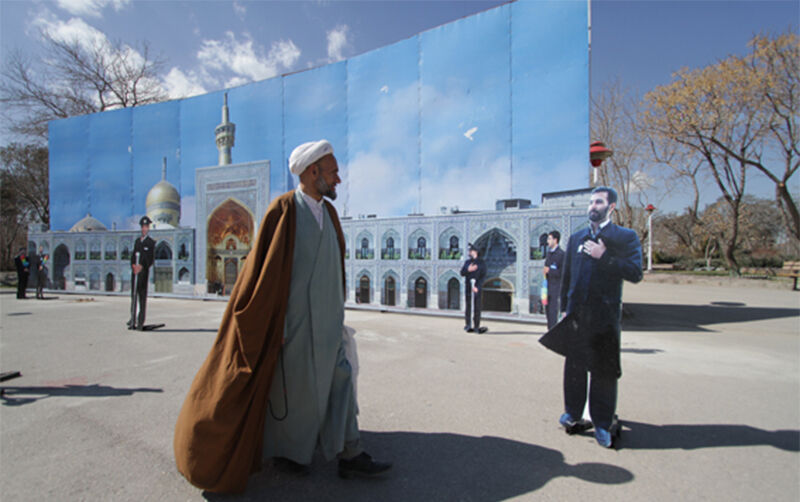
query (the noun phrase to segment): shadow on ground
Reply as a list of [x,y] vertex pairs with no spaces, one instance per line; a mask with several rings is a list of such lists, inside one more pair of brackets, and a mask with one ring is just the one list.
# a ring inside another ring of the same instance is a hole
[[193,328],[185,329],[169,329],[159,328],[153,332],[162,333],[184,333],[199,332],[197,333],[204,332],[213,332],[215,333],[219,330],[216,328],[197,328],[191,329]]
[[735,304],[724,302],[714,302],[708,305],[684,305],[629,303],[625,302],[623,310],[623,330],[648,331],[715,331],[706,326],[721,323],[729,323],[744,322],[793,317],[800,317],[800,309],[794,308],[780,308],[748,307],[743,304]]
[[677,449],[690,450],[704,448],[750,446],[771,446],[782,450],[794,452],[800,451],[800,430],[783,430],[769,431],[745,425],[707,424],[679,424],[655,425],[631,421],[623,420],[623,433],[619,443],[620,449]]
[[7,406],[17,406],[31,403],[49,397],[102,397],[129,396],[139,392],[162,393],[163,389],[151,388],[118,388],[95,384],[93,385],[40,386],[23,387],[19,386],[3,386],[0,401]]
[[276,471],[270,466],[250,478],[247,491],[237,496],[203,493],[208,501],[304,500],[365,500],[398,501],[430,500],[445,501],[455,500],[498,501],[534,492],[556,477],[571,477],[592,483],[617,484],[631,482],[635,477],[629,470],[609,464],[595,463],[566,464],[561,452],[535,445],[491,436],[478,437],[447,433],[387,432],[361,432],[364,446],[377,458],[392,460],[395,466],[384,478],[343,480],[336,475],[336,462],[328,462],[316,457],[310,474],[304,477]]

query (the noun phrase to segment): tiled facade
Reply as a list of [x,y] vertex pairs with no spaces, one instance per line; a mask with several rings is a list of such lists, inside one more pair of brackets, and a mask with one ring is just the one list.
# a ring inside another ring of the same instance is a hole
[[553,230],[561,232],[564,242],[570,234],[587,224],[586,213],[589,189],[545,194],[541,206],[527,209],[504,209],[482,212],[460,212],[431,216],[412,216],[393,218],[344,219],[342,223],[346,241],[347,302],[354,303],[447,310],[464,310],[464,285],[460,273],[469,242],[483,249],[488,270],[484,293],[484,308],[523,317],[540,314],[539,292],[541,287],[543,260],[540,243],[541,236]]
[[[44,254],[49,254],[48,271],[49,286],[55,289],[86,291],[129,291],[131,274],[130,257],[135,239],[141,234],[137,231],[123,231],[107,230],[80,232],[58,231],[45,231],[41,226],[31,226],[28,235],[28,248],[31,255],[42,245]],[[156,241],[155,262],[149,273],[150,290],[156,292],[193,294],[195,278],[195,230],[190,228],[156,229],[150,231],[150,237]],[[31,281],[35,281],[35,274],[31,274]]]

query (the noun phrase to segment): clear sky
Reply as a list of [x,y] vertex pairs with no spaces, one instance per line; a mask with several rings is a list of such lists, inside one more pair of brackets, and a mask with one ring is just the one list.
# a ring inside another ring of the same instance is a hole
[[755,1],[639,0],[628,1],[612,0],[593,0],[592,5],[591,85],[593,92],[597,92],[603,84],[618,78],[622,84],[641,94],[645,93],[657,86],[671,82],[671,74],[682,67],[698,68],[725,58],[732,54],[743,54],[747,52],[747,42],[756,34],[776,35],[790,30],[797,32],[800,13],[800,3],[794,0],[782,1],[759,0]]

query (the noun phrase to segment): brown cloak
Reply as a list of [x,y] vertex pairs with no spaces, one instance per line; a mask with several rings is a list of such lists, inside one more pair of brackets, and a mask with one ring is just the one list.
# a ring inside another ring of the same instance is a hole
[[[173,444],[177,468],[192,485],[213,492],[242,492],[245,488],[249,475],[261,469],[262,444],[266,407],[271,383],[282,341],[291,276],[296,224],[296,204],[293,190],[277,198],[271,203],[261,224],[255,246],[251,250],[230,297],[212,349],[195,377],[178,417]],[[335,209],[327,200],[326,205],[338,237],[342,258],[343,278],[345,246],[343,234]]]

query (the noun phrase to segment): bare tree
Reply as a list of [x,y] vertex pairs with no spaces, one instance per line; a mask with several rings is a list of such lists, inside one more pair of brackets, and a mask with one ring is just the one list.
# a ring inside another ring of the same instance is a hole
[[19,206],[24,207],[24,212],[31,215],[33,220],[48,225],[50,221],[49,204],[49,189],[48,148],[35,145],[24,145],[13,143],[5,147],[0,148],[0,167],[4,174],[3,180],[5,189],[13,192],[13,196]]
[[26,231],[29,218],[28,211],[9,182],[10,173],[2,169],[0,173],[0,216],[2,220],[0,227],[0,270],[12,270],[14,258],[19,248],[25,248],[27,243]]
[[647,239],[647,219],[646,206],[651,203],[658,205],[663,198],[663,193],[657,193],[654,184],[655,179],[649,170],[648,143],[638,123],[639,103],[634,99],[630,90],[624,88],[616,81],[604,86],[599,97],[592,99],[591,130],[591,139],[602,141],[615,153],[605,161],[599,171],[599,180],[601,184],[615,188],[618,193],[617,213],[622,225],[636,230],[642,239]]
[[9,130],[14,133],[42,140],[47,138],[47,123],[51,120],[112,109],[136,106],[163,101],[167,96],[158,79],[158,74],[163,65],[162,59],[152,56],[145,42],[136,48],[117,42],[112,43],[104,40],[87,43],[76,39],[66,40],[59,39],[46,32],[42,32],[43,57],[35,59],[18,51],[11,53],[0,74],[0,98]]

